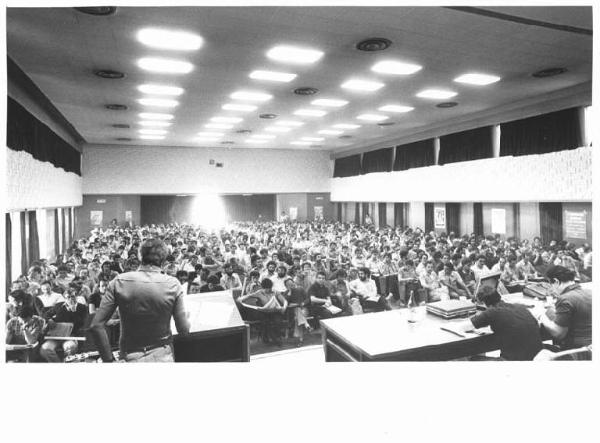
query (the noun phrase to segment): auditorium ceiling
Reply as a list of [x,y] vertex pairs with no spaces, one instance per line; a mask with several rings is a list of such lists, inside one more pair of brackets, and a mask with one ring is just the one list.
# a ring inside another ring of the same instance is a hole
[[[494,109],[509,109],[522,103],[588,87],[592,79],[592,7],[492,7],[470,8],[425,7],[245,7],[119,7],[110,15],[91,15],[72,8],[7,8],[7,53],[89,144],[326,150],[334,154],[359,148],[387,144],[394,146],[396,140],[450,123],[472,120]],[[456,81],[466,74],[485,74],[490,77],[465,77],[485,85]],[[357,50],[358,43],[379,38],[365,45],[373,51]],[[109,76],[124,74],[122,78],[98,77],[98,70]],[[110,105],[123,105],[124,109],[110,109]],[[165,35],[155,31],[175,31]],[[303,50],[295,54],[290,47]]]

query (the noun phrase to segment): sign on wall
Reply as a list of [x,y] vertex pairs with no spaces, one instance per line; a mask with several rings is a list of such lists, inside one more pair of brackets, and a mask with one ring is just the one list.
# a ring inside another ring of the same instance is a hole
[[289,216],[290,220],[297,220],[298,214],[298,208],[296,207],[290,207],[289,210]]
[[572,211],[564,210],[564,218],[565,236],[566,238],[581,239],[586,239],[587,215],[587,211]]
[[132,219],[133,221],[132,215],[132,211],[125,211],[125,221],[129,223],[130,224],[132,224]]
[[323,218],[323,206],[314,206],[314,210],[315,220],[322,220]]
[[443,207],[437,207],[435,208],[434,209],[434,228],[438,229],[446,229],[446,209]]
[[92,210],[94,211],[90,211],[90,221],[92,226],[101,226],[103,221],[103,211],[98,211]]
[[491,229],[492,233],[497,234],[506,234],[506,210],[501,208],[491,208]]

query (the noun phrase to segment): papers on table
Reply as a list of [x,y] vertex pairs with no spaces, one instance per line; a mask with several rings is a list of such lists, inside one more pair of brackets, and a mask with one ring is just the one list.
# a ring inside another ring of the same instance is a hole
[[325,308],[332,314],[335,315],[341,312],[343,310],[333,305],[330,306]]
[[207,301],[202,303],[200,308],[190,313],[190,322],[192,326],[192,330],[197,328],[195,326],[218,326],[222,327],[228,324],[230,320],[234,307],[234,306],[216,302]]

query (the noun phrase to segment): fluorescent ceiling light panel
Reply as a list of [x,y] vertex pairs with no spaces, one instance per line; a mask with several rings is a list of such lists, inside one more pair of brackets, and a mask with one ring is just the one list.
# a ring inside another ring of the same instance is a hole
[[316,62],[325,54],[321,51],[313,49],[284,45],[280,45],[274,47],[267,52],[267,57],[273,60],[295,64],[308,64]]
[[193,69],[193,65],[188,62],[180,60],[161,58],[148,57],[146,58],[142,58],[137,61],[139,67],[145,70],[153,72],[169,74],[185,74],[191,72]]
[[382,121],[388,119],[389,117],[384,115],[372,114],[362,114],[356,117],[356,118],[361,120],[370,121]]
[[293,128],[282,126],[270,126],[265,128],[265,131],[272,132],[288,132]]
[[226,104],[222,106],[223,111],[224,110],[237,111],[241,111],[246,112],[253,111],[257,109],[257,106],[253,105],[241,104],[230,103],[232,104]]
[[225,134],[221,132],[199,132],[197,135],[200,137],[207,138],[221,137]]
[[139,30],[136,36],[139,42],[153,48],[167,50],[188,51],[197,50],[202,46],[203,42],[202,37],[194,33],[156,28],[145,28],[140,30]]
[[398,61],[387,60],[376,63],[371,69],[373,71],[378,73],[400,75],[409,75],[417,72],[422,69],[422,66],[414,64],[400,62]]
[[272,95],[263,92],[253,91],[236,91],[230,95],[230,98],[237,100],[241,100],[254,101],[262,102],[270,100],[272,97]]
[[296,145],[307,146],[313,144],[313,142],[307,141],[293,141],[289,143],[292,145]]
[[294,115],[303,116],[309,116],[320,117],[325,115],[328,113],[325,111],[313,109],[299,109],[293,113]]
[[306,141],[322,141],[325,139],[322,137],[301,137],[301,140]]
[[361,127],[361,125],[353,124],[336,124],[332,126],[333,128],[346,129],[356,129]]
[[298,127],[304,125],[304,122],[287,120],[276,121],[275,125],[283,126]]
[[167,130],[157,129],[140,129],[137,131],[141,134],[148,135],[162,135],[167,134],[168,131]]
[[380,111],[384,112],[403,113],[412,111],[414,108],[409,106],[399,105],[386,105],[379,108],[377,109]]
[[216,123],[238,123],[244,120],[242,119],[244,118],[234,117],[225,117],[217,116],[219,117],[214,117],[209,120]]
[[171,86],[167,85],[151,84],[144,84],[137,87],[138,91],[147,94],[160,95],[177,96],[181,95],[184,91],[184,89],[179,87]]
[[276,138],[276,136],[271,134],[255,134],[251,136],[251,138],[260,139],[272,139]]
[[150,98],[142,98],[137,100],[139,103],[145,106],[159,107],[172,108],[178,106],[179,102],[175,100],[166,99]]
[[281,82],[289,82],[295,79],[297,75],[292,73],[288,73],[269,71],[257,70],[250,73],[249,77],[253,79],[262,80]]
[[171,120],[175,117],[171,114],[157,113],[141,113],[140,112],[139,117],[145,120]]
[[140,139],[149,140],[162,140],[166,137],[165,136],[155,135],[140,135],[139,137]]
[[446,99],[451,98],[457,95],[457,93],[452,91],[446,90],[431,89],[427,89],[420,92],[415,95],[420,98],[437,99]]
[[232,124],[214,123],[208,123],[203,126],[210,129],[230,129],[234,126]]
[[340,86],[343,88],[357,91],[372,92],[377,90],[385,86],[383,83],[373,81],[358,79],[350,79]]
[[151,127],[167,127],[171,125],[172,123],[164,121],[140,121],[139,124],[140,126]]
[[468,73],[460,76],[454,79],[455,82],[481,86],[488,85],[496,82],[500,80],[500,77],[492,75],[477,73]]
[[329,135],[338,135],[343,133],[343,131],[339,130],[322,130],[318,131],[318,134]]
[[341,107],[347,105],[349,102],[345,100],[329,99],[318,99],[311,102],[311,105],[321,106],[332,107]]

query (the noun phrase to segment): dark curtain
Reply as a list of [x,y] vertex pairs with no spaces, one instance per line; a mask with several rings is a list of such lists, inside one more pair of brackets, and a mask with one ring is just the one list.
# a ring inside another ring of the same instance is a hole
[[54,240],[55,254],[57,257],[60,253],[60,245],[59,226],[59,222],[58,209],[54,209]]
[[540,202],[539,206],[540,214],[540,232],[543,244],[547,244],[553,240],[558,241],[562,240],[563,230],[563,226],[562,203],[558,203],[550,202],[546,203]]
[[[366,216],[369,212],[369,205],[370,204],[362,202],[362,222],[364,225]],[[373,214],[368,214],[371,216],[371,220],[373,218]]]
[[21,274],[26,274],[28,267],[28,256],[27,258],[28,248],[26,235],[26,212],[20,212],[20,226],[21,248]]
[[68,210],[69,229],[68,236],[69,244],[71,244],[73,240],[73,214],[73,209],[71,206]]
[[574,149],[583,145],[580,129],[580,116],[577,107],[501,124],[500,156],[515,156],[547,153],[556,151]]
[[6,248],[5,265],[6,263],[5,274],[6,278],[5,280],[7,288],[10,287],[12,280],[12,224],[10,216],[10,213],[5,213],[5,234]]
[[338,202],[337,205],[337,220],[338,222],[342,222],[343,221],[342,216],[343,216],[343,212],[342,205],[344,205],[340,202]]
[[455,133],[440,137],[439,165],[450,163],[475,160],[492,157],[492,134],[491,127],[487,126],[466,131]]
[[446,209],[446,224],[448,233],[453,232],[458,236],[460,233],[460,203],[446,203],[445,207]]
[[482,203],[473,203],[473,232],[477,235],[484,235],[483,222],[483,208]]
[[387,204],[385,203],[379,203],[378,206],[378,211],[379,227],[383,227],[387,225]]
[[379,172],[390,172],[392,169],[392,160],[393,148],[386,148],[363,153],[361,174],[365,174]]
[[434,165],[435,161],[433,147],[433,139],[427,139],[403,145],[396,146],[396,155],[393,170],[398,171]]
[[428,233],[432,231],[434,231],[434,204],[426,201],[425,206],[425,232]]
[[55,133],[47,126],[35,117],[16,101],[10,97],[7,97],[7,146],[11,149],[17,151],[24,151],[30,154],[37,160],[50,163],[57,167],[80,175],[81,153],[74,148]]
[[356,202],[355,205],[355,222],[357,225],[361,224],[360,213],[360,203]]
[[[260,220],[267,221],[276,219],[276,194],[254,194],[252,195],[226,195],[222,196],[223,205],[228,219],[232,221],[253,221]],[[326,216],[324,206],[324,218]]]
[[513,203],[513,215],[514,235],[515,237],[520,238],[520,204],[518,203]]
[[334,173],[333,177],[343,177],[358,176],[361,171],[361,156],[362,155],[358,154],[347,157],[339,158],[335,160],[334,167]]
[[395,227],[399,227],[403,229],[406,227],[405,204],[406,203],[394,203],[394,221]]
[[62,243],[62,251],[65,252],[68,247],[67,239],[66,226],[66,212],[64,208],[63,208],[61,212],[62,226],[61,225]]
[[35,211],[28,211],[29,227],[29,238],[28,259],[30,263],[40,258],[40,254],[39,239],[37,221],[37,215]]

